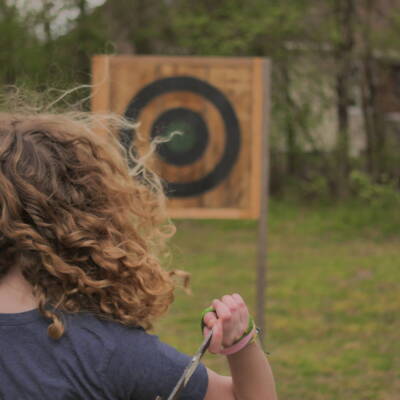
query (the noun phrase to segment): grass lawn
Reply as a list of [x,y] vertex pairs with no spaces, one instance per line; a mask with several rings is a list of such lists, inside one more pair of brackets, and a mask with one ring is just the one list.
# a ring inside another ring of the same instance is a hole
[[[269,230],[269,266],[266,314],[267,325],[266,344],[281,400],[400,400],[400,235],[396,236],[393,218],[387,218],[387,225],[378,215],[376,222],[364,207],[351,206],[323,207],[302,207],[276,202],[271,203]],[[183,269],[192,273],[193,296],[188,296],[178,289],[176,299],[167,316],[157,323],[156,332],[162,340],[189,354],[194,352],[200,343],[199,315],[212,299],[227,293],[240,292],[251,308],[255,312],[255,263],[257,227],[255,221],[208,221],[182,220],[176,222],[178,231],[171,243],[173,254],[171,268]],[[223,374],[229,374],[224,358],[208,354],[203,361],[207,366]]]

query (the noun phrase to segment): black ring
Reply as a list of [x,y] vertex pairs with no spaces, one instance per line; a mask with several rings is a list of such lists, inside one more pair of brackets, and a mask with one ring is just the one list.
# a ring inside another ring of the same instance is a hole
[[[204,81],[193,77],[183,76],[176,76],[157,80],[142,88],[130,102],[127,107],[124,116],[130,120],[137,121],[140,113],[145,106],[156,97],[168,93],[176,91],[184,91],[193,92],[204,97],[214,105],[218,110],[224,122],[225,128],[225,147],[221,158],[213,170],[203,177],[197,180],[190,182],[183,182],[177,183],[171,182],[167,182],[166,192],[169,197],[182,197],[195,196],[205,192],[215,187],[228,176],[238,157],[241,142],[239,122],[232,106],[230,102],[221,91]],[[121,131],[121,142],[126,148],[130,148],[134,135],[134,131],[125,129]]]

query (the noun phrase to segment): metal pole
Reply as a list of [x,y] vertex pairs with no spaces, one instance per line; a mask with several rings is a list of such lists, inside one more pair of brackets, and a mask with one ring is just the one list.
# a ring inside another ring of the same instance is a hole
[[269,104],[270,94],[270,61],[264,61],[263,66],[263,71],[265,79],[265,83],[263,97],[263,122],[261,140],[262,146],[261,150],[262,152],[260,192],[260,215],[258,223],[257,258],[257,284],[256,288],[257,292],[256,297],[256,318],[258,327],[261,329],[260,336],[260,342],[263,349],[265,350],[264,346],[265,332],[266,327],[265,314],[267,280],[267,275],[268,265],[267,261],[268,253],[267,249],[268,237],[267,226],[268,214],[269,180],[269,139],[268,141],[270,102]]

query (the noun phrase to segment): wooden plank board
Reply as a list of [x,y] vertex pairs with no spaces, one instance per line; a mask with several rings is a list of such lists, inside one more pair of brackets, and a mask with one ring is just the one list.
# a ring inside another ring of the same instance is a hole
[[[175,110],[185,113],[195,113],[207,126],[208,138],[206,145],[198,159],[184,165],[176,165],[159,154],[154,161],[154,167],[161,177],[173,185],[184,185],[188,187],[191,182],[199,183],[191,195],[170,197],[167,202],[171,216],[191,218],[257,218],[260,214],[260,200],[262,141],[265,123],[265,96],[270,96],[264,89],[269,73],[269,65],[266,59],[259,58],[136,56],[94,56],[93,61],[93,87],[92,112],[114,112],[124,115],[129,104],[141,90],[164,78],[189,77],[197,82],[203,90],[180,89],[163,92],[150,98],[140,112],[138,118],[140,123],[139,132],[150,141],[152,131],[161,128],[155,123]],[[232,119],[226,123],[227,114],[221,113],[221,109],[226,109],[226,103],[233,108],[233,116],[237,119],[240,135],[240,145],[234,162],[223,179],[217,174],[211,175],[203,189],[204,178],[215,172],[225,153],[228,160],[234,160]],[[181,131],[189,142],[199,134],[194,127]],[[176,148],[178,141],[171,141],[169,149]],[[192,151],[201,144],[192,145]]]

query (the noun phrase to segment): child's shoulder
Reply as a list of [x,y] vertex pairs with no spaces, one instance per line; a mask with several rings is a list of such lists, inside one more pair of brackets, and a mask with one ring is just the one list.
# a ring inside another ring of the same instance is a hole
[[139,326],[127,326],[115,321],[101,318],[90,313],[84,313],[70,314],[66,315],[65,321],[66,333],[72,340],[78,340],[81,345],[86,345],[92,348],[99,347],[110,354],[116,352],[125,351],[129,346],[129,352],[139,355],[148,352],[159,350],[160,344],[159,337],[148,332]]
[[[79,341],[80,354],[89,352],[94,357],[92,365],[97,365],[97,369],[103,382],[104,390],[113,395],[117,394],[122,398],[153,398],[161,394],[166,397],[175,385],[191,358],[161,341],[157,335],[151,334],[139,327],[126,326],[116,322],[102,319],[90,314],[68,315],[66,323],[67,334],[74,342]],[[186,391],[195,398],[204,398],[208,380],[206,369],[202,364],[197,370]]]

